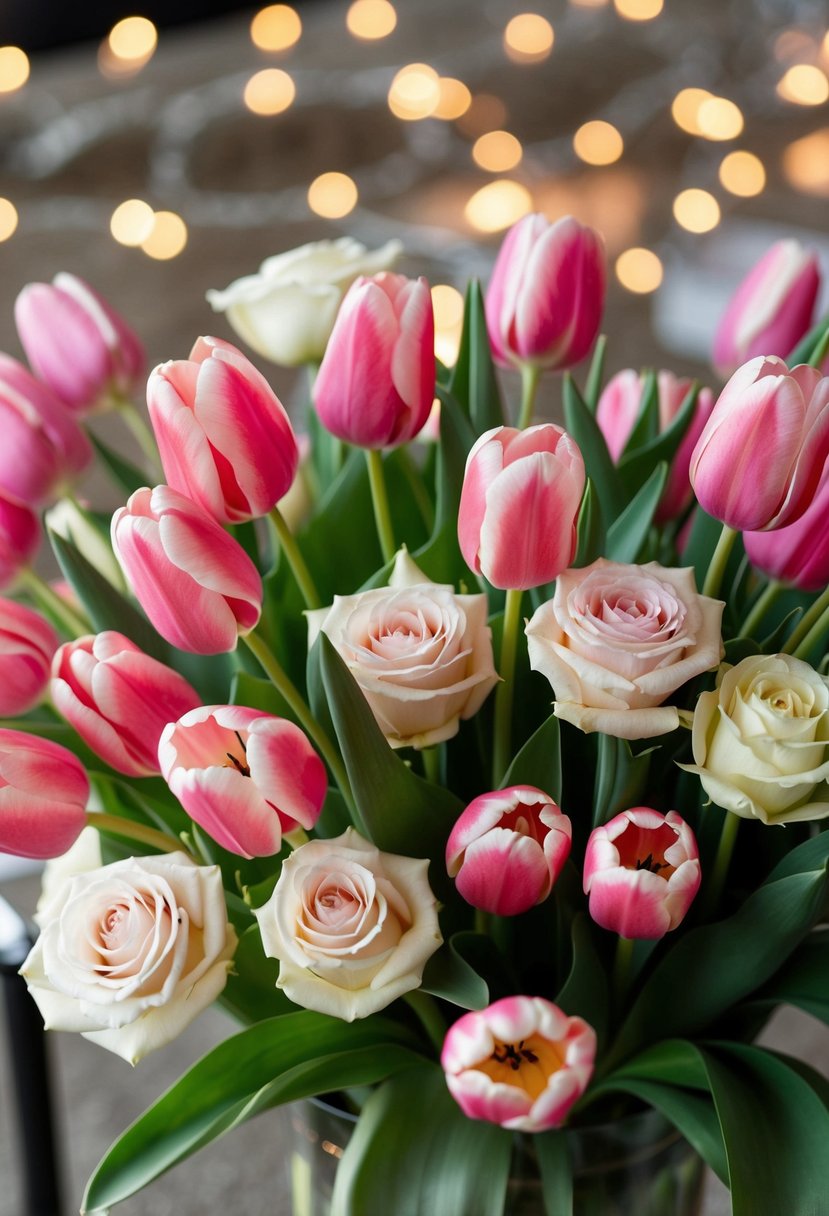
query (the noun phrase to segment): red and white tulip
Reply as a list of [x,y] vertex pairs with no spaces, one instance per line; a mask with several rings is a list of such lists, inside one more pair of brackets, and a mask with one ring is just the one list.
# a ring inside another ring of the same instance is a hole
[[0,728],[0,851],[23,857],[44,859],[58,856],[68,850],[86,825],[85,811],[90,789],[86,772],[77,757],[66,748],[45,738],[17,730]]

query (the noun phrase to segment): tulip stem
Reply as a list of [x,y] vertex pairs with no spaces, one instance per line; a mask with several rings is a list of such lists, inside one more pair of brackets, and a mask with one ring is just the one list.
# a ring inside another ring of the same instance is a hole
[[157,445],[152,431],[142,415],[133,402],[127,398],[118,396],[114,400],[115,408],[138,444],[142,452],[148,461],[153,474],[163,475]]
[[421,755],[422,755],[425,777],[433,784],[441,784],[441,778],[440,774],[441,766],[441,756],[438,744],[422,749]]
[[388,563],[393,559],[396,549],[382,460],[381,451],[373,449],[365,449],[376,526],[384,561]]
[[741,636],[752,637],[754,631],[761,623],[764,616],[777,600],[785,589],[785,585],[779,580],[771,580],[760,594],[751,608],[741,629]]
[[506,595],[500,661],[501,682],[496,688],[493,763],[493,788],[497,788],[508,768],[511,754],[511,735],[515,666],[521,617],[522,589],[508,589]]
[[817,635],[821,632],[824,626],[823,616],[829,609],[829,586],[818,597],[804,614],[782,649],[786,653],[795,654],[798,658],[809,650]]
[[288,704],[299,723],[311,739],[326,762],[352,814],[354,809],[353,796],[345,767],[333,744],[291,680],[263,638],[254,632],[241,638],[257,659],[277,690]]
[[702,591],[703,595],[713,597],[718,595],[724,576],[728,560],[737,537],[737,531],[724,524],[719,537],[706,574]]
[[403,998],[415,1014],[439,1055],[443,1048],[446,1032],[446,1024],[433,997],[417,989],[404,994]]
[[62,599],[42,577],[29,567],[19,570],[18,576],[22,585],[48,614],[57,619],[64,631],[74,638],[84,636],[94,631],[87,618]]
[[161,852],[187,852],[192,857],[180,838],[170,836],[155,829],[120,816],[98,812],[87,812],[86,817],[87,825],[96,829],[149,847]]
[[523,430],[530,426],[533,416],[536,396],[542,373],[542,369],[536,365],[524,363],[521,368],[521,404],[518,425],[518,429]]
[[715,859],[702,908],[705,915],[710,915],[714,912],[726,880],[740,822],[740,817],[732,812],[726,811],[725,817]]
[[630,981],[630,973],[635,940],[619,936],[616,949],[614,961],[613,989],[614,993],[615,1008],[618,1015],[624,1006]]
[[322,604],[317,588],[299,547],[278,507],[274,506],[267,517],[273,533],[285,556],[308,609],[319,609]]

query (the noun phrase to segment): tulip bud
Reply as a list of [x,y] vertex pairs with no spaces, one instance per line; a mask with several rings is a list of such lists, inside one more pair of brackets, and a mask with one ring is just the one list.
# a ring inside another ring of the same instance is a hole
[[60,642],[52,626],[33,610],[12,600],[0,598],[0,718],[12,718],[27,713],[42,700],[48,685],[51,659]]
[[713,356],[715,366],[722,376],[729,376],[743,363],[757,356],[776,356],[785,359],[810,328],[814,306],[820,285],[819,263],[815,253],[807,251],[795,239],[785,239],[775,243],[753,268],[732,297],[715,333]]
[[171,488],[165,485],[137,490],[112,518],[112,546],[126,578],[154,627],[168,642],[184,650],[201,654],[217,654],[236,649],[238,635],[250,632],[259,621],[262,599],[262,582],[254,564],[236,540],[199,506]]
[[333,435],[361,447],[375,449],[397,446],[409,441],[419,432],[429,418],[435,390],[434,323],[430,288],[423,277],[413,281],[401,275],[383,272],[371,278],[358,278],[345,296],[314,386],[314,402],[322,423]]
[[684,918],[700,886],[701,876],[697,842],[689,825],[674,811],[664,814],[646,807],[636,807],[621,813],[591,833],[586,849],[584,869],[584,892],[589,895],[589,911],[593,920],[602,927],[625,938],[653,940],[676,928]]
[[0,590],[13,583],[20,571],[31,563],[39,547],[42,537],[41,527],[37,515],[29,508],[13,501],[0,494]]
[[188,814],[221,846],[243,857],[269,856],[279,851],[283,834],[300,826],[308,830],[316,823],[327,791],[326,769],[301,730],[291,722],[251,708],[227,705],[195,708],[164,728],[157,753],[163,777]]
[[97,754],[114,769],[133,777],[159,775],[158,746],[164,727],[201,703],[200,696],[180,674],[145,653],[129,639],[114,631],[107,631],[62,645],[55,655],[52,664],[52,697],[55,707]]
[[585,481],[584,463],[577,445],[565,431],[553,424],[540,424],[522,431],[509,427],[494,428],[480,437],[468,455],[459,509],[458,528],[459,545],[466,562],[475,573],[482,573],[493,586],[504,589],[526,589],[549,582],[570,565],[577,545],[576,523]]
[[550,1001],[537,997],[509,996],[481,1010],[464,1014],[451,1026],[445,1038],[441,1060],[450,1092],[468,1118],[492,1122],[512,1131],[541,1132],[563,1125],[572,1106],[586,1090],[593,1072],[596,1050],[596,1032],[580,1017],[569,1017]]
[[0,728],[0,851],[23,857],[45,859],[61,855],[72,845],[86,824],[85,808],[89,795],[89,783],[84,769],[74,754],[62,746],[44,738],[17,730]]
[[[612,459],[619,462],[641,411],[644,385],[644,378],[631,368],[618,373],[610,379],[601,395],[596,412],[596,420],[604,436]],[[657,522],[664,523],[681,515],[689,505],[693,496],[688,473],[691,454],[714,405],[711,389],[703,388],[698,394],[692,418],[672,462],[666,487],[655,517]],[[691,387],[692,381],[663,370],[657,376],[659,431],[664,432],[675,419]]]
[[803,514],[792,524],[770,531],[744,532],[743,539],[746,553],[752,565],[773,579],[788,583],[802,591],[811,592],[823,590],[829,580],[829,464],[824,470],[823,478],[813,499]]
[[198,338],[188,359],[162,364],[151,373],[147,387],[148,407],[168,485],[191,498],[221,522],[240,522],[266,515],[290,488],[298,465],[298,447],[288,415],[264,378],[235,347],[217,338]]
[[71,410],[82,413],[106,406],[113,396],[129,396],[144,373],[144,352],[136,335],[119,314],[83,280],[72,274],[61,273],[55,276],[52,284],[32,283],[23,288],[15,303],[15,317],[20,341],[35,372]]
[[799,518],[814,498],[829,451],[829,378],[821,378],[817,370],[802,364],[789,371],[782,359],[758,357],[743,365],[726,384],[701,434],[690,460],[690,479],[702,509],[733,529],[754,531],[778,528]]
[[500,249],[486,295],[485,308],[490,341],[494,357],[502,366],[534,365],[547,371],[573,366],[588,354],[597,336],[603,312],[606,288],[604,245],[598,233],[567,215],[551,225],[542,214],[528,215],[511,228]]
[[446,846],[447,871],[455,880],[459,893],[472,906],[500,916],[518,915],[547,898],[570,852],[572,831],[570,821],[547,794],[532,786],[515,786],[481,795],[472,801],[457,820]]

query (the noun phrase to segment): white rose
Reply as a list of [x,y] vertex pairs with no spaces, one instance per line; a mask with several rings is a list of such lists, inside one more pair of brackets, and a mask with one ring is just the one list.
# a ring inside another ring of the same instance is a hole
[[829,814],[829,679],[818,674],[809,664],[786,654],[750,656],[733,667],[723,666],[717,690],[700,694],[694,713],[692,744],[695,764],[681,767],[697,774],[712,802],[742,817],[759,819],[766,823],[821,819]]
[[278,883],[269,901],[256,912],[265,953],[281,962],[278,984],[297,1005],[349,1021],[371,1015],[405,993],[419,987],[425,963],[441,944],[435,898],[427,882],[428,861],[381,852],[350,827],[340,838],[312,841],[301,846],[284,862]]
[[214,311],[224,312],[237,335],[259,354],[282,366],[290,367],[322,359],[342,299],[349,286],[360,275],[371,275],[390,268],[403,250],[400,242],[393,239],[377,250],[369,251],[359,242],[349,237],[314,242],[266,259],[257,273],[236,280],[223,290],[208,290],[207,299]]
[[457,595],[451,586],[429,583],[404,548],[397,555],[389,586],[335,599],[332,607],[308,612],[310,649],[321,630],[328,636],[361,688],[390,746],[423,748],[455,736],[461,719],[474,716],[498,679],[494,666],[486,595]]
[[76,1031],[133,1063],[173,1039],[224,990],[237,940],[233,928],[228,924],[220,869],[195,865],[183,852],[123,860],[70,878],[37,916],[42,932],[21,970],[48,1029]]

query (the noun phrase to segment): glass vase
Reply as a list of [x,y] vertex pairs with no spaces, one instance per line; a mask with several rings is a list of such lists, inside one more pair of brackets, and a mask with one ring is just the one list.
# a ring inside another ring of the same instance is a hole
[[[647,1110],[604,1125],[568,1131],[568,1138],[574,1173],[574,1211],[577,1216],[701,1216],[704,1180],[704,1162],[686,1140],[657,1111]],[[357,1119],[317,1098],[291,1107],[290,1112],[293,1140],[290,1169],[293,1216],[329,1216],[337,1165]],[[522,1136],[514,1155],[504,1211],[505,1216],[546,1216],[531,1136]],[[462,1216],[466,1214],[436,1212],[431,1216]],[[365,1213],[360,1216],[390,1216],[386,1213]]]

